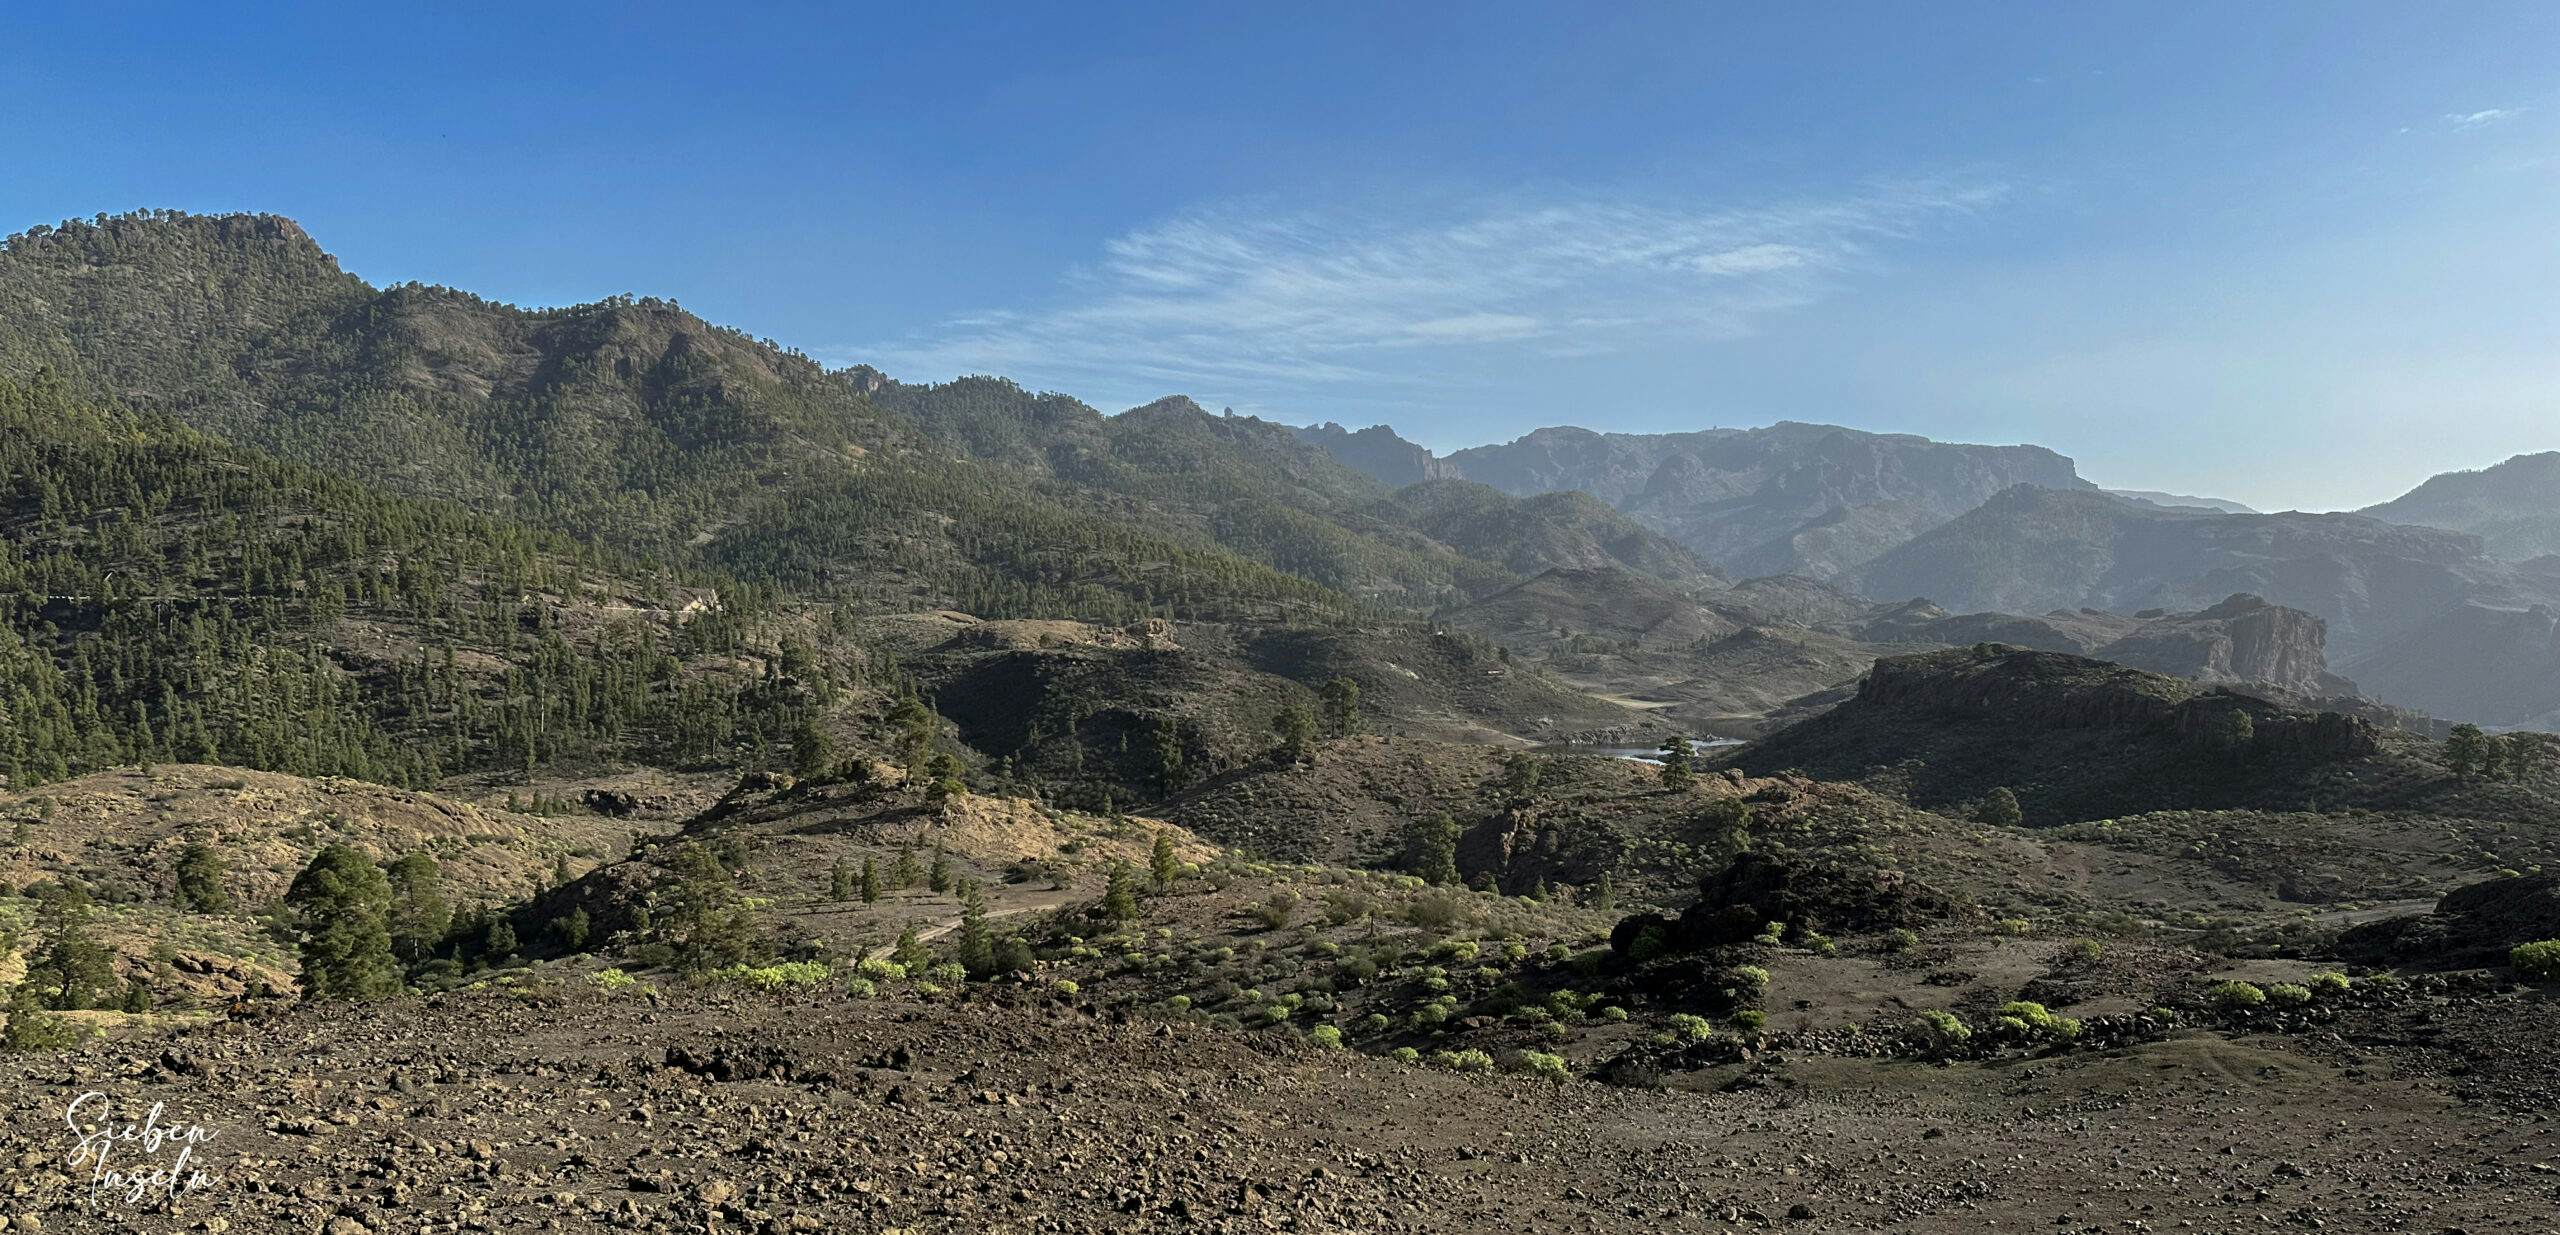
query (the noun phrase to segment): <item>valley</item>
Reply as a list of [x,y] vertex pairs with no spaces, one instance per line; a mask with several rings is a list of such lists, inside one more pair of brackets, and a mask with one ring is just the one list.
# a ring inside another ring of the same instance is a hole
[[[1439,456],[1383,428],[1296,427],[1171,396],[1116,414],[995,376],[912,384],[868,364],[828,365],[646,296],[532,310],[442,286],[369,284],[284,217],[150,211],[32,229],[0,247],[0,1077],[0,1230],[1435,1230],[2542,1229],[2553,1181],[2560,1017],[2560,570],[2535,531],[2556,500],[2530,457],[2355,514],[2258,513],[2225,500],[2098,488],[2061,454],[1802,423],[1642,435],[1559,426]],[[222,1123],[205,1191],[105,1209],[55,1144],[63,1106],[89,1090]]]

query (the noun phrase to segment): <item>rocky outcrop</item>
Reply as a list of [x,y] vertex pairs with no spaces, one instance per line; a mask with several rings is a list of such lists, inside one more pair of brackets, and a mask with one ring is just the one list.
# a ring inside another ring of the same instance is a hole
[[1352,432],[1335,422],[1315,426],[1293,427],[1291,431],[1301,441],[1324,450],[1341,463],[1384,484],[1397,488],[1430,480],[1462,478],[1457,466],[1435,457],[1428,448],[1401,438],[1392,428],[1380,424]]
[[2371,923],[2352,929],[2338,940],[2341,953],[2376,963],[2416,963],[2445,966],[2501,965],[2516,945],[2560,937],[2560,875],[2541,874],[2489,880],[2462,887],[2444,896],[2432,912]]
[[2093,651],[2099,659],[2211,684],[2257,685],[2313,697],[2355,694],[2355,684],[2329,671],[2326,656],[2327,623],[2310,613],[2271,604],[2262,597],[2243,593],[2198,613],[2182,615],[2144,614],[2137,629]]

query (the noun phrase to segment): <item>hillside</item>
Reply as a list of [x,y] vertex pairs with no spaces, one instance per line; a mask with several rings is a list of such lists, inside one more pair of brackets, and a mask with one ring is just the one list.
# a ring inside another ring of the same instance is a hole
[[385,496],[359,483],[218,442],[155,415],[87,405],[56,386],[0,382],[0,603],[0,692],[13,722],[0,731],[0,775],[19,786],[135,761],[214,762],[423,787],[449,776],[594,758],[692,762],[782,740],[810,703],[802,689],[763,680],[763,667],[795,643],[805,655],[829,637],[710,575],[687,575],[440,503]]
[[[1271,426],[1211,417],[1179,399],[1116,419],[994,382],[904,388],[864,369],[828,372],[804,357],[703,321],[666,301],[625,297],[561,309],[527,310],[440,287],[375,288],[345,271],[302,230],[284,218],[146,213],[34,229],[0,245],[0,377],[55,372],[74,390],[166,413],[226,440],[403,494],[434,497],[664,560],[710,560],[808,592],[842,585],[857,603],[1141,617],[1163,590],[1202,610],[1238,612],[1241,605],[1343,613],[1354,605],[1340,593],[1423,604],[1510,583],[1508,572],[1350,507],[1374,502],[1385,490]],[[1167,557],[1189,559],[1180,588],[1139,576]],[[1074,566],[1043,561],[1046,536]]]
[[2452,530],[2478,535],[2490,556],[2516,562],[2560,553],[2560,451],[2518,456],[2483,470],[2447,473],[2433,477],[2400,498],[2362,510],[2361,514],[2390,522]]
[[1736,751],[1730,761],[1748,772],[1792,767],[1818,777],[1890,787],[1920,807],[1965,809],[1999,787],[2014,791],[2032,824],[2057,824],[2168,810],[2401,811],[2520,823],[2560,806],[2560,768],[2542,766],[2517,782],[2472,781],[2450,776],[2439,744],[2339,712],[2316,711],[2069,654],[1986,645],[1882,660],[1841,707]]

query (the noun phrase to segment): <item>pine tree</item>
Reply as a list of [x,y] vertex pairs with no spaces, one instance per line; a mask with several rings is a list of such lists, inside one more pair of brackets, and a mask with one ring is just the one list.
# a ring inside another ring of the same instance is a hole
[[229,912],[234,902],[222,885],[227,866],[212,846],[192,841],[182,850],[175,867],[177,897],[181,907],[193,912],[215,914]]
[[921,975],[933,962],[932,955],[922,942],[920,932],[911,922],[904,927],[891,953],[891,959],[902,967],[911,975]]
[[889,886],[897,890],[915,887],[922,877],[913,847],[903,847],[893,868]]
[[592,933],[592,919],[587,910],[581,906],[552,919],[548,928],[554,940],[566,951],[575,952],[583,950]]
[[816,781],[829,776],[834,769],[835,759],[832,741],[827,732],[813,721],[804,721],[794,733],[792,739],[793,773],[799,780]]
[[1675,734],[1664,741],[1660,749],[1660,761],[1659,780],[1663,787],[1674,790],[1686,788],[1692,781],[1692,750],[1688,737]]
[[857,890],[854,868],[848,860],[839,857],[831,866],[829,880],[829,899],[838,903],[852,900]]
[[2447,763],[2455,778],[2470,779],[2480,772],[2486,761],[2488,738],[2478,725],[2465,723],[2455,726],[2451,731],[2444,747]]
[[859,892],[862,902],[866,904],[876,903],[880,899],[882,892],[881,882],[873,858],[866,856],[861,864],[859,880]]
[[1170,891],[1180,874],[1182,865],[1169,832],[1159,830],[1155,836],[1151,852],[1150,867],[1155,890],[1160,893]]
[[376,1000],[397,993],[402,985],[387,926],[392,901],[390,885],[382,869],[361,853],[344,844],[332,844],[319,851],[291,885],[285,900],[296,913],[301,935],[302,984],[307,995],[321,999]]
[[1409,869],[1426,882],[1438,886],[1452,886],[1461,881],[1455,856],[1461,833],[1460,827],[1450,815],[1443,813],[1426,820],[1416,820],[1411,826],[1407,841]]
[[1995,788],[1984,797],[1979,813],[1982,821],[1993,826],[2010,827],[2023,826],[2024,820],[2021,804],[2012,790],[2004,786]]
[[1361,730],[1360,689],[1356,681],[1346,677],[1336,677],[1326,682],[1320,692],[1325,735],[1329,737],[1338,738],[1353,736]]
[[399,857],[385,870],[391,902],[386,924],[394,956],[414,968],[432,958],[453,927],[453,909],[443,887],[441,865],[428,853],[414,852]]
[[655,919],[660,939],[673,947],[676,967],[691,974],[751,960],[760,950],[759,929],[752,911],[736,888],[729,869],[701,844],[689,841],[675,846],[668,856],[666,870],[652,891],[652,900],[660,907]]
[[927,877],[927,888],[934,893],[945,893],[951,889],[951,874],[946,852],[938,845],[934,851]]
[[493,961],[503,961],[517,955],[520,950],[520,942],[511,920],[504,914],[498,914],[491,922],[485,938],[484,955]]
[[1279,741],[1277,754],[1285,762],[1293,764],[1310,762],[1317,730],[1315,718],[1303,704],[1293,699],[1280,709],[1273,720],[1273,730]]
[[0,1028],[0,1054],[21,1054],[64,1049],[77,1041],[78,1034],[68,1023],[44,1008],[42,998],[32,983],[22,983],[11,990],[7,1006],[7,1024]]
[[973,884],[964,893],[954,957],[973,978],[986,978],[994,975],[994,942],[986,922],[985,906]]
[[1105,894],[1099,906],[1100,915],[1109,920],[1123,922],[1135,919],[1139,914],[1135,888],[1135,873],[1126,861],[1115,861],[1110,869]]
[[1513,752],[1503,759],[1503,790],[1515,804],[1525,805],[1535,799],[1543,783],[1544,761],[1524,752]]
[[24,984],[41,989],[52,1009],[77,1010],[101,1007],[116,990],[112,953],[92,935],[93,901],[83,886],[67,879],[47,886],[39,892],[38,926],[48,942],[31,964]]

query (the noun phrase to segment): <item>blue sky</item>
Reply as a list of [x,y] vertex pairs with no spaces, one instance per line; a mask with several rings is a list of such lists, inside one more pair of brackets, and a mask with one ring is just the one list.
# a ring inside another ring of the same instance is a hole
[[2394,496],[2428,474],[2560,444],[2560,5],[1296,5],[702,6],[424,5],[409,14],[276,6],[253,18],[196,5],[14,6],[0,18],[0,229],[146,206],[287,213],[367,279],[440,281],[524,304],[653,293],[838,364],[866,360],[911,381],[993,371],[1115,409],[1173,392],[1291,422],[1385,423],[1444,450],[1563,422],[1639,432],[1810,419],[1969,441],[2036,441],[2073,455],[2101,483],[2223,495],[2269,508],[2355,506]]

